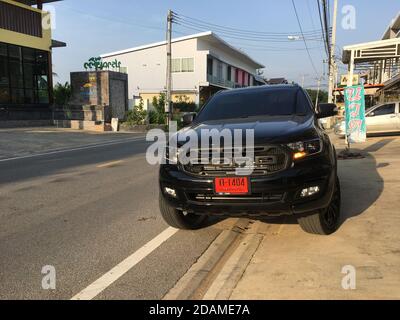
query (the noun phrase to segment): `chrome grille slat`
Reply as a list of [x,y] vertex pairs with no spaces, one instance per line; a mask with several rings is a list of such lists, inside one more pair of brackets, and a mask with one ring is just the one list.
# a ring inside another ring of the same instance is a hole
[[[202,176],[209,176],[213,177],[220,176],[226,176],[235,174],[236,170],[240,168],[232,159],[228,159],[229,164],[224,162],[224,149],[215,149],[207,150],[209,155],[208,159],[204,158],[204,154],[201,153],[202,149],[198,149],[199,157],[190,163],[182,166],[183,170],[191,174]],[[272,174],[283,170],[288,167],[290,158],[288,152],[283,148],[279,146],[263,146],[263,147],[254,147],[254,161],[252,166],[245,167],[253,169],[252,175],[258,176]],[[216,150],[220,157],[219,159],[213,159],[212,157]],[[245,155],[245,150],[244,148],[240,154]],[[204,160],[208,160],[208,164],[204,164]]]

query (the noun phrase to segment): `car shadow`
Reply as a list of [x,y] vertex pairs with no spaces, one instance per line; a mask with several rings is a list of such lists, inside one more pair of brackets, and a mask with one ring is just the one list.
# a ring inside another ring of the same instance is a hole
[[[377,163],[376,159],[372,153],[364,151],[373,148],[361,150],[353,149],[354,152],[360,152],[366,157],[363,159],[357,159],[339,160],[338,165],[338,173],[341,186],[341,216],[340,227],[348,220],[362,214],[376,202],[382,194],[384,187],[384,180],[379,174],[377,169],[390,166],[388,162],[381,162]],[[296,216],[289,215],[278,217],[267,217],[257,218],[258,221],[269,224],[298,224]]]

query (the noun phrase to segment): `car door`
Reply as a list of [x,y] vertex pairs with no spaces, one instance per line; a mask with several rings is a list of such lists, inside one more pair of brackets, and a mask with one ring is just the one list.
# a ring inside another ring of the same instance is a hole
[[366,117],[367,133],[380,132],[392,132],[398,130],[398,121],[399,119],[396,113],[396,103],[387,103],[374,108],[369,112],[367,113]]
[[397,105],[397,115],[396,113],[397,117],[397,131],[400,131],[400,102],[398,102]]

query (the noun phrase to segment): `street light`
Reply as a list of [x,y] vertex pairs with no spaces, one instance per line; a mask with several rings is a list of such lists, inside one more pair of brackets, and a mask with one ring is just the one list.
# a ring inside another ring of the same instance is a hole
[[302,38],[303,37],[290,35],[288,36],[288,40],[295,41],[301,40]]

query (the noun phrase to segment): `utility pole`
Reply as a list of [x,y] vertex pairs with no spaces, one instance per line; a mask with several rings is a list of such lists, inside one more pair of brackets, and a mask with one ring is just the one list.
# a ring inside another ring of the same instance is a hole
[[332,27],[332,39],[330,48],[329,67],[329,73],[328,94],[328,103],[332,103],[333,101],[333,92],[335,83],[334,82],[334,75],[336,62],[335,61],[335,54],[337,23],[337,16],[338,4],[338,0],[334,0],[333,18]]
[[167,51],[167,59],[166,82],[166,91],[165,106],[165,110],[167,113],[167,124],[169,125],[171,119],[172,121],[172,103],[171,99],[172,81],[172,47],[171,43],[172,39],[172,29],[173,13],[170,9],[168,12],[167,21],[167,32],[166,36],[167,44],[166,43]]
[[320,87],[322,79],[322,77],[321,77],[317,79],[318,83],[317,93],[316,98],[315,106],[315,110],[317,110],[318,106],[319,99]]

